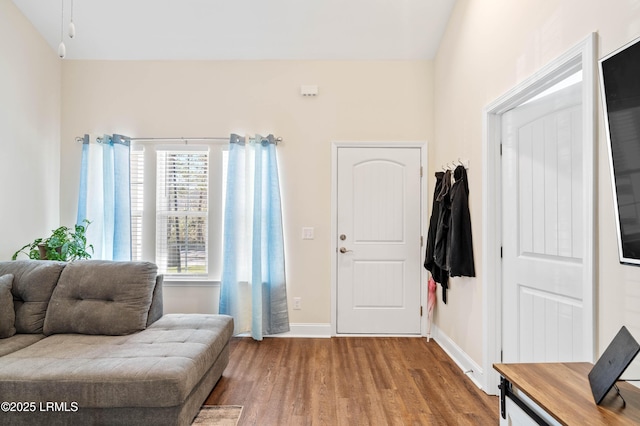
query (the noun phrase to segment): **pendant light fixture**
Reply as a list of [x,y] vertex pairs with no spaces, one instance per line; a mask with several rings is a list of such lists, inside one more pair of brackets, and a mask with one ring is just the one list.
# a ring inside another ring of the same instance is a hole
[[66,48],[63,39],[64,17],[64,0],[61,0],[61,16],[60,37],[60,43],[58,47],[58,56],[62,59],[65,57],[66,53]]
[[71,0],[71,14],[70,23],[68,27],[68,34],[71,39],[73,39],[75,35],[75,26],[73,20],[73,10],[74,12],[73,4],[73,0]]

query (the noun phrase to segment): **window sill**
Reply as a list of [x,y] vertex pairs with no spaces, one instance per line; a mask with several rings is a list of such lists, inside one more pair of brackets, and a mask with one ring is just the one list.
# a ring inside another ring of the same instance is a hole
[[168,287],[180,287],[184,286],[197,287],[220,287],[220,281],[218,280],[191,278],[186,277],[182,278],[170,277],[164,276],[163,286]]

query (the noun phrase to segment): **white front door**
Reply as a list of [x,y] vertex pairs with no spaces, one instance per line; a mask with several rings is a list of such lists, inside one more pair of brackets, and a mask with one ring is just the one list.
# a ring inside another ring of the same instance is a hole
[[412,334],[420,333],[421,222],[421,205],[420,148],[395,148],[339,147],[337,157],[337,235],[337,312],[336,319],[337,333]]
[[503,362],[554,362],[591,360],[591,349],[582,332],[592,323],[583,304],[592,289],[583,257],[585,252],[583,186],[584,166],[583,155],[581,85],[577,84],[509,111],[503,115],[503,156],[502,160],[503,210],[503,277],[502,294]]

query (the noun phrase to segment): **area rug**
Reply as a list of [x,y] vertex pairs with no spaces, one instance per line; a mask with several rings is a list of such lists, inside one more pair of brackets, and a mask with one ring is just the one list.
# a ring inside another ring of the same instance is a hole
[[237,425],[241,415],[243,407],[241,406],[203,406],[194,420],[191,426],[235,426]]

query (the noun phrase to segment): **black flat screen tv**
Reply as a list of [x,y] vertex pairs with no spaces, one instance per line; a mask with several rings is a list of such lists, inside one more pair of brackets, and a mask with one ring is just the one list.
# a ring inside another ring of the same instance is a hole
[[619,256],[621,263],[640,266],[640,37],[599,60],[600,83],[609,149],[616,215]]

